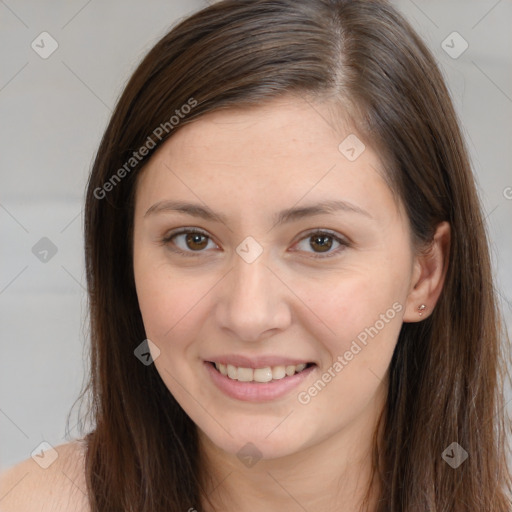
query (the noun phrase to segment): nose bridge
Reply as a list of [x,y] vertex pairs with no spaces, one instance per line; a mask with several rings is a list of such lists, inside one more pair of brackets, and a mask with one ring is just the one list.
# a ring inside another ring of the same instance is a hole
[[266,331],[285,328],[291,318],[286,301],[284,288],[268,267],[269,263],[266,253],[261,255],[250,263],[242,257],[235,254],[233,270],[228,275],[217,309],[219,322],[221,327],[231,330],[238,339],[248,341],[257,341]]

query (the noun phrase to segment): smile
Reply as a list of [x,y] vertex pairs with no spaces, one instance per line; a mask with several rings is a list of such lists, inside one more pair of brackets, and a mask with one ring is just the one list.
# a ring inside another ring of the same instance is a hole
[[291,392],[299,386],[303,387],[306,380],[313,377],[309,376],[318,369],[316,363],[302,363],[295,365],[264,366],[256,368],[240,367],[229,364],[204,361],[203,365],[212,382],[219,391],[233,399],[249,402],[265,402],[281,398],[285,399]]
[[256,382],[265,383],[281,379],[292,376],[303,371],[308,365],[304,363],[297,365],[280,365],[271,367],[255,368],[238,367],[230,364],[213,363],[216,369],[223,375],[232,380],[236,380],[240,382]]

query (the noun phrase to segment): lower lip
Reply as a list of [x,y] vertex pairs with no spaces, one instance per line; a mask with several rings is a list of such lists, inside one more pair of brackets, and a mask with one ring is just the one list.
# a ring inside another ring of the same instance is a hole
[[289,392],[303,382],[315,370],[316,365],[311,366],[299,373],[276,380],[265,383],[253,382],[242,382],[235,380],[223,375],[209,362],[204,362],[207,371],[218,388],[227,395],[232,398],[244,401],[253,402],[264,402],[283,397]]

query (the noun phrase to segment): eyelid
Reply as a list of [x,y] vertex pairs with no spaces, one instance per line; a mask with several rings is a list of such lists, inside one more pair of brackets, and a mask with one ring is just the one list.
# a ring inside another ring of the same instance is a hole
[[[312,228],[298,235],[298,240],[292,245],[295,245],[304,240],[316,234],[322,235],[326,235],[332,238],[341,245],[336,250],[325,253],[308,252],[309,256],[306,257],[309,258],[320,259],[334,257],[342,252],[343,248],[352,247],[352,242],[348,238],[332,230],[325,228]],[[300,253],[302,251],[295,250],[291,251]]]
[[[183,228],[178,228],[167,233],[162,237],[161,241],[161,245],[168,245],[174,237],[184,234],[189,234],[191,233],[203,235],[217,245],[218,245],[210,234],[204,230],[200,228],[194,227],[181,227]],[[173,248],[172,251],[181,255],[190,256],[194,257],[197,256],[201,256],[205,251],[184,251],[179,248]]]
[[[344,248],[352,246],[352,241],[347,237],[329,229],[325,228],[312,228],[298,235],[298,240],[292,244],[295,245],[311,236],[315,235],[315,234],[326,235],[332,238]],[[212,236],[206,231],[200,228],[194,227],[182,227],[169,232],[162,238],[160,243],[163,245],[168,245],[174,237],[183,234],[197,233],[203,235],[217,245]],[[313,258],[320,259],[333,257],[340,253],[342,249],[339,248],[333,251],[324,254],[320,253],[310,252],[308,258]],[[172,251],[179,254],[187,256],[199,256],[208,251],[184,251],[178,248],[173,248]],[[292,250],[292,252],[302,252],[297,250]]]

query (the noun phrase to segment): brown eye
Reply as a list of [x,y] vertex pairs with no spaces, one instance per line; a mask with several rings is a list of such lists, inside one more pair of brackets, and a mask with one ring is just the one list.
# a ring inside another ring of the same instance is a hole
[[[208,245],[211,241],[214,247],[218,247],[205,232],[199,230],[194,228],[190,228],[168,234],[162,241],[171,251],[188,256],[199,256],[203,252],[208,254]],[[301,239],[297,245],[300,252],[310,253],[311,257],[316,258],[325,258],[337,255],[345,248],[350,246],[349,242],[341,237],[326,231],[311,232]],[[299,247],[303,244],[302,248]]]
[[314,249],[318,249],[318,252],[327,252],[333,246],[332,236],[320,235],[314,235],[310,237],[310,246]]
[[184,229],[177,232],[172,232],[162,239],[162,243],[174,252],[189,256],[198,256],[206,250],[210,242],[216,247],[214,243],[207,234],[194,228]]
[[336,234],[325,231],[317,231],[308,233],[305,237],[301,239],[297,245],[300,251],[308,253],[314,258],[325,258],[337,255],[345,248],[350,246],[350,243]]
[[206,236],[202,234],[194,233],[190,233],[186,236],[185,240],[187,247],[193,250],[200,250],[205,248],[208,244],[208,240]]

